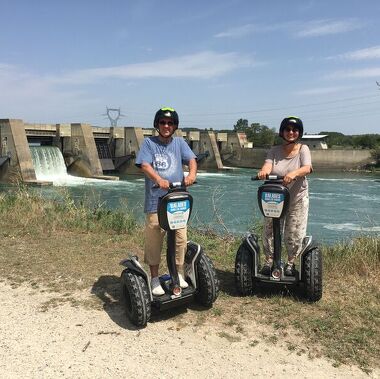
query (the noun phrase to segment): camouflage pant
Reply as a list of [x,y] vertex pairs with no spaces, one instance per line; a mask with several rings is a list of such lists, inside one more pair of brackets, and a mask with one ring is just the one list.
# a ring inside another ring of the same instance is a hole
[[[306,236],[306,231],[308,218],[309,202],[309,197],[306,195],[295,203],[290,205],[285,217],[281,219],[281,224],[282,236],[287,250],[289,263],[293,263],[301,251],[302,243],[303,238]],[[265,218],[263,236],[263,244],[266,257],[266,262],[271,264],[273,260],[273,228],[272,219],[268,218]]]

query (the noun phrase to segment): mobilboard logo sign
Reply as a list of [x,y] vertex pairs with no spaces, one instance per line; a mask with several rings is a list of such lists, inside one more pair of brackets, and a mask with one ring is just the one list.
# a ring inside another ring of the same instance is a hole
[[180,201],[168,202],[167,207],[167,215],[169,227],[172,230],[180,229],[186,227],[189,218],[190,212],[190,200],[182,200]]
[[280,217],[283,209],[284,203],[284,194],[280,193],[267,192],[263,192],[261,197],[261,201],[262,207],[264,214],[265,217],[278,218]]

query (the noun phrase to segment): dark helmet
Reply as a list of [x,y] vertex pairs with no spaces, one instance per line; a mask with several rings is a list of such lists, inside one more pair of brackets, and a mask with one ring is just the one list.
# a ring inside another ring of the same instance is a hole
[[301,139],[303,135],[304,130],[303,127],[303,123],[301,119],[297,117],[291,116],[290,116],[283,119],[280,125],[279,134],[279,136],[285,139],[283,135],[284,131],[285,128],[289,125],[293,126],[297,129],[299,130],[299,135],[298,139]]
[[160,119],[165,118],[171,118],[175,126],[175,131],[178,127],[179,121],[178,113],[172,108],[168,107],[163,107],[156,112],[154,119],[154,129],[155,127],[158,131],[158,123]]

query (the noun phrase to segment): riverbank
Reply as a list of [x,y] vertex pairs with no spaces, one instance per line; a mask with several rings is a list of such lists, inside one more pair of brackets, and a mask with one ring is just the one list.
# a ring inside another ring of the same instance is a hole
[[[305,303],[296,291],[280,290],[260,291],[257,296],[240,298],[235,291],[233,270],[235,254],[239,240],[232,237],[221,238],[191,229],[191,238],[202,244],[216,266],[221,283],[221,293],[213,308],[208,310],[194,306],[154,316],[146,329],[137,331],[125,318],[119,288],[120,267],[118,262],[132,252],[142,257],[142,231],[130,214],[124,210],[113,212],[98,206],[75,203],[68,195],[59,203],[42,199],[21,188],[10,195],[2,194],[0,198],[0,219],[2,242],[0,249],[1,296],[3,300],[1,332],[4,337],[0,349],[0,355],[20,358],[3,359],[0,369],[4,374],[24,371],[24,375],[36,377],[39,372],[50,378],[55,373],[71,376],[94,377],[82,370],[96,368],[95,377],[104,377],[101,373],[109,372],[111,376],[134,373],[141,375],[154,374],[147,362],[153,360],[167,377],[178,377],[186,367],[192,375],[218,377],[217,373],[225,373],[225,377],[238,373],[243,377],[276,375],[280,356],[282,372],[288,376],[296,374],[308,377],[343,377],[365,377],[367,372],[374,377],[379,376],[380,332],[380,281],[376,274],[380,264],[379,238],[363,236],[348,243],[324,248],[324,292],[322,300],[315,304]],[[185,361],[178,359],[178,349],[186,349]],[[123,357],[130,366],[119,363]]]

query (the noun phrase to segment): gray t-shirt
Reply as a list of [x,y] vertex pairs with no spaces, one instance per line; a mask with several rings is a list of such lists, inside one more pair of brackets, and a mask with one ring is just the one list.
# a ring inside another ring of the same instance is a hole
[[[173,137],[170,143],[166,144],[162,143],[157,136],[145,138],[137,156],[135,164],[140,168],[142,163],[147,163],[151,165],[155,171],[159,174],[161,178],[168,180],[170,182],[182,182],[184,175],[182,164],[187,164],[191,159],[195,159],[196,155],[192,151],[183,138],[177,137]],[[153,188],[155,183],[146,176],[145,179],[145,196],[144,213],[157,213],[158,198],[166,193],[166,191]]]
[[[273,164],[271,174],[275,175],[284,176],[288,173],[298,169],[303,166],[307,165],[311,165],[311,156],[310,151],[307,145],[302,145],[298,153],[292,157],[286,157],[282,145],[273,146],[268,153],[265,163]],[[288,186],[290,194],[290,203],[296,202],[303,197],[308,194],[308,182],[306,177],[299,177]]]

